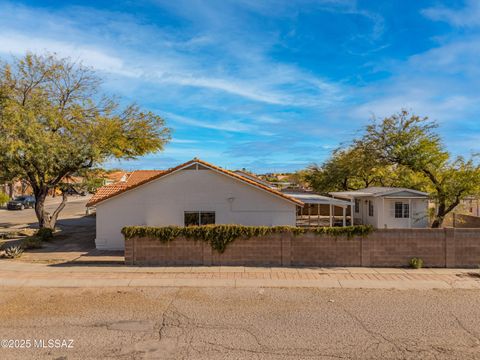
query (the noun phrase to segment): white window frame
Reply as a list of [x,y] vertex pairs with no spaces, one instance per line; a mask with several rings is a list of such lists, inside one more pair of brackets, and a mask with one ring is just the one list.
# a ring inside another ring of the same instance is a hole
[[[397,201],[395,201],[394,204],[394,214],[393,214],[395,219],[409,219],[411,211],[409,202]],[[399,205],[400,206],[399,213],[397,213],[397,205]],[[396,216],[399,215],[401,216]]]
[[368,200],[368,216],[370,217],[374,217],[374,204],[372,200]]

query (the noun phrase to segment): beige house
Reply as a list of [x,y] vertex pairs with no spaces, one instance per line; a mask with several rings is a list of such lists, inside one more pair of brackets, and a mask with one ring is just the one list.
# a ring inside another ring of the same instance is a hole
[[198,159],[194,159],[167,171],[133,172],[126,180],[100,188],[86,206],[96,206],[96,245],[97,249],[120,250],[124,248],[124,241],[121,231],[122,227],[131,225],[162,226],[174,225],[182,226],[212,224],[271,225],[296,225],[296,206],[303,206],[303,202],[244,176],[218,167]]
[[354,191],[336,192],[330,193],[334,198],[347,199],[354,202],[353,218],[356,225],[360,224],[371,225],[377,228],[425,228],[429,226],[428,209],[428,194],[423,192],[404,188],[380,187],[372,187]]

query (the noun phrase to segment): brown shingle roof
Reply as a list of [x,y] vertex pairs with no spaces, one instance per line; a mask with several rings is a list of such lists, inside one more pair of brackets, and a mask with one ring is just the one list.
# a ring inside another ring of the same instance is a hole
[[300,201],[276,190],[228,170],[223,169],[214,165],[198,159],[194,159],[165,171],[153,170],[149,171],[141,170],[138,175],[134,176],[130,182],[130,179],[137,171],[131,174],[125,183],[120,183],[108,185],[98,189],[96,194],[90,199],[86,206],[92,206],[122,193],[133,189],[137,187],[188,166],[197,163],[218,171],[228,176],[232,177],[283,198],[296,204],[301,206],[305,205]]

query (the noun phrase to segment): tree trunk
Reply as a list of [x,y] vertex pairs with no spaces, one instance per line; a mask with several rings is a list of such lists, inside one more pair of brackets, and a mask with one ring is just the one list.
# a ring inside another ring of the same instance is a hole
[[9,193],[8,193],[10,198],[13,198],[14,196],[14,182],[10,182],[9,185]]
[[67,201],[67,194],[62,192],[62,201],[55,211],[51,214],[45,210],[45,201],[48,194],[48,188],[44,187],[37,190],[34,195],[36,199],[35,210],[36,215],[39,223],[39,228],[48,228],[54,230],[58,216],[65,206]]
[[446,216],[448,214],[451,212],[459,205],[462,193],[459,193],[456,197],[455,201],[454,201],[447,207],[446,201],[444,199],[440,200],[439,199],[439,204],[438,209],[436,213],[435,219],[432,224],[432,228],[437,228],[441,227]]
[[437,215],[431,226],[433,228],[440,228],[442,226],[444,219],[444,217],[440,217]]
[[433,228],[439,228],[442,226],[446,213],[446,205],[444,200],[439,200],[438,207],[438,209],[436,211],[435,218],[431,226]]

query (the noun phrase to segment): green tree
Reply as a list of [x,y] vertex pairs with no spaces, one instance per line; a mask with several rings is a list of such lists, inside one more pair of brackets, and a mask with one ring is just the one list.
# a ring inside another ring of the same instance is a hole
[[478,192],[480,184],[480,166],[472,159],[466,160],[462,156],[452,160],[450,154],[445,150],[440,137],[436,132],[437,124],[425,117],[420,117],[404,110],[399,113],[384,119],[380,122],[374,122],[366,127],[365,135],[354,143],[369,148],[380,161],[403,167],[422,177],[425,184],[423,189],[429,192],[437,204],[432,227],[436,228],[441,226],[446,215],[454,209],[464,197]]
[[360,144],[343,149],[339,148],[333,151],[332,156],[320,166],[316,165],[310,166],[307,172],[304,176],[306,180],[314,190],[325,194],[332,191],[343,191],[354,190],[380,184],[384,181],[387,175],[386,166],[375,157],[373,153]]
[[137,105],[129,105],[122,108],[113,97],[100,93],[100,86],[102,81],[93,70],[71,60],[51,55],[36,55],[28,53],[24,58],[14,58],[11,64],[3,62],[0,66],[0,168],[7,168],[9,173],[27,179],[32,187],[36,200],[35,211],[41,228],[54,228],[58,215],[66,204],[66,194],[57,209],[51,213],[44,208],[45,199],[50,189],[56,187],[66,175],[70,175],[82,169],[87,169],[110,158],[124,158],[129,159],[160,150],[169,139],[170,131],[165,126],[162,118],[150,112],[142,111]]

